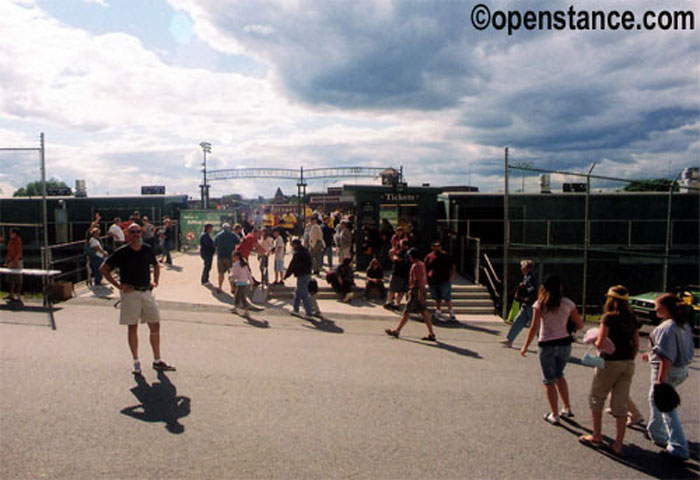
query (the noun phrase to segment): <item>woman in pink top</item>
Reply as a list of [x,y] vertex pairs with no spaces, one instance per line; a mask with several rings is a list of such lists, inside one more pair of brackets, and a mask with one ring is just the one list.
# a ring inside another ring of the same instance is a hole
[[246,260],[239,251],[235,251],[232,255],[232,260],[233,260],[230,277],[231,283],[235,285],[234,309],[233,312],[238,314],[238,306],[242,307],[244,316],[248,315],[249,306],[246,297],[249,285],[254,281],[248,264]]
[[[535,332],[539,330],[538,347],[538,354],[543,374],[543,380],[550,409],[550,413],[544,415],[544,420],[554,425],[559,425],[561,417],[573,417],[569,400],[568,385],[564,377],[564,369],[571,353],[571,345],[573,338],[567,327],[569,319],[573,321],[577,330],[582,328],[582,322],[575,305],[570,299],[562,296],[562,285],[559,277],[555,275],[549,275],[544,281],[539,291],[538,299],[533,306],[534,316],[526,341],[521,350],[521,355],[525,356],[529,345],[535,336]],[[562,397],[563,409],[558,414],[558,395]]]

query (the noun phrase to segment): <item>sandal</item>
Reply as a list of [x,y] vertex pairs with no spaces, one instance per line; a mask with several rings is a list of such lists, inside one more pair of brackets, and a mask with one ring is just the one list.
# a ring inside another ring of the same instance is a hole
[[643,426],[644,422],[644,417],[639,416],[641,417],[629,419],[628,420],[626,424],[627,427],[639,426]]
[[394,330],[389,329],[385,329],[385,333],[390,336],[392,336],[396,338],[399,338],[399,332]]
[[544,414],[543,419],[547,422],[551,424],[556,426],[560,425],[560,418],[556,415],[550,412],[551,413]]
[[578,438],[578,441],[582,444],[592,448],[601,448],[603,445],[602,441],[596,441],[593,436],[593,435],[588,434],[590,435],[583,435]]
[[436,341],[436,337],[434,334],[430,334],[430,335],[423,337],[422,340],[427,341]]

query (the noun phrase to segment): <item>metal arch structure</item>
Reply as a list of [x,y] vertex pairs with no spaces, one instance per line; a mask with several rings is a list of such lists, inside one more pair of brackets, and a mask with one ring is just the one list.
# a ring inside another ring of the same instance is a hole
[[298,169],[272,168],[247,168],[231,169],[209,170],[207,179],[212,180],[240,179],[249,178],[270,178],[296,180],[300,183],[306,180],[311,180],[331,178],[356,177],[375,177],[391,167],[365,167],[352,166],[348,167],[330,167],[306,169],[302,167]]
[[297,181],[300,217],[304,222],[305,210],[302,206],[303,199],[306,195],[307,180],[313,180],[333,178],[356,178],[363,177],[375,178],[383,172],[391,169],[398,173],[398,183],[403,182],[403,167],[396,169],[389,167],[366,167],[356,166],[312,168],[305,170],[302,165],[299,169],[273,168],[246,168],[209,170],[203,184],[208,187],[207,180],[218,180],[260,178],[280,179]]

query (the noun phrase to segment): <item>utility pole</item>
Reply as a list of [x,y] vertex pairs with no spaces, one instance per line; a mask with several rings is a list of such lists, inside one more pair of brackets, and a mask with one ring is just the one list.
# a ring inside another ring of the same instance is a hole
[[586,318],[587,283],[588,263],[590,240],[590,177],[593,170],[597,164],[597,162],[593,162],[586,176],[585,210],[584,215],[584,248],[583,271],[582,298],[582,315],[584,322]]
[[509,148],[505,146],[504,165],[504,239],[503,262],[503,279],[502,283],[503,287],[502,296],[502,317],[505,321],[507,317],[508,311],[508,267],[509,255],[510,233],[509,210],[509,183],[508,162]]
[[672,235],[672,223],[671,219],[672,207],[672,197],[675,184],[682,173],[682,170],[676,176],[669,186],[669,193],[667,205],[666,234],[664,262],[663,272],[662,291],[667,293],[668,283],[668,267],[670,250]]

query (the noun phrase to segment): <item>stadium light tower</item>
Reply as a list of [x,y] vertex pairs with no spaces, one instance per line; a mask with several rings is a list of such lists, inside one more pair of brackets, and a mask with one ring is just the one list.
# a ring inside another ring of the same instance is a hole
[[209,187],[207,180],[207,176],[206,163],[207,153],[211,153],[211,144],[208,142],[202,142],[199,144],[203,151],[203,161],[202,166],[203,178],[203,182],[200,186],[201,190],[202,206],[203,209],[208,209]]

